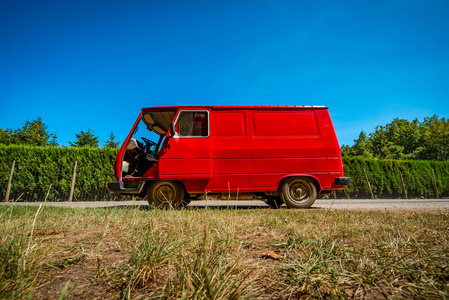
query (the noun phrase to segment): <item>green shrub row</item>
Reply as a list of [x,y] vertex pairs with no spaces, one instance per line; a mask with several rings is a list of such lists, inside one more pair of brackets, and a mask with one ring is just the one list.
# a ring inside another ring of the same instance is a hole
[[115,196],[107,191],[107,182],[113,180],[113,166],[118,149],[103,148],[105,149],[79,147],[69,148],[29,146],[17,145],[0,146],[0,188],[1,202],[5,198],[12,162],[16,160],[12,183],[10,199],[19,199],[19,201],[30,201],[46,198],[50,201],[67,201],[70,190],[75,161],[77,161],[76,181],[74,195],[74,200],[100,200]]
[[[26,201],[41,200],[45,198],[49,201],[66,201],[69,195],[75,161],[77,161],[77,174],[74,195],[74,201],[117,199],[118,196],[107,191],[107,182],[113,180],[113,166],[118,149],[41,147],[33,146],[9,145],[11,146],[0,146],[0,202],[5,197],[12,161],[16,161],[12,184],[10,200]],[[432,173],[434,172],[440,197],[449,197],[449,162],[429,161],[410,161],[367,159],[355,157],[351,158],[343,157],[345,176],[351,177],[352,185],[337,193],[338,198],[371,198],[364,172],[364,169],[376,198],[403,198],[405,195],[402,188],[401,173],[406,187],[408,198],[434,198],[435,194]]]
[[408,198],[435,198],[435,191],[432,170],[434,174],[439,196],[447,198],[449,195],[449,162],[445,161],[423,161],[401,160],[389,160],[369,159],[357,157],[344,157],[343,160],[345,175],[351,177],[351,186],[342,191],[338,191],[337,196],[347,198],[370,198],[371,196],[368,184],[366,178],[367,176],[375,198],[404,198],[405,194],[402,186],[401,175],[403,179]]

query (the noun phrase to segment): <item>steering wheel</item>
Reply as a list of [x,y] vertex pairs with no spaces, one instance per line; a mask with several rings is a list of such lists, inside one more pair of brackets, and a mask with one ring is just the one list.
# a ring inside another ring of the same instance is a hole
[[141,139],[145,142],[145,146],[143,148],[144,153],[146,154],[148,153],[150,148],[152,147],[150,146],[156,145],[156,143],[144,137],[141,137]]
[[141,137],[141,138],[146,144],[147,145],[151,147],[151,146],[156,145],[156,143],[144,137]]

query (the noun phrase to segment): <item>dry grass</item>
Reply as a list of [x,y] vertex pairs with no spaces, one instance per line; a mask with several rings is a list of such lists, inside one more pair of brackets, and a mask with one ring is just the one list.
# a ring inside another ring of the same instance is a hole
[[274,210],[267,209],[251,210],[218,210],[210,209],[169,211],[119,208],[105,209],[73,209],[48,207],[0,207],[1,244],[0,253],[0,298],[48,298],[52,299],[99,298],[143,299],[154,298],[234,299],[255,298],[265,299],[334,298],[374,299],[403,298],[449,298],[449,212],[372,211]]

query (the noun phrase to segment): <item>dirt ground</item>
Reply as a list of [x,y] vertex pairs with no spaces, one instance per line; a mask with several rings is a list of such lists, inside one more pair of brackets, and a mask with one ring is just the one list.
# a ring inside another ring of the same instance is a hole
[[[250,286],[246,291],[236,287],[237,298],[278,299],[311,299],[334,298],[363,299],[408,299],[421,295],[425,298],[439,298],[449,296],[449,271],[447,264],[449,249],[448,200],[319,200],[308,210],[270,209],[257,201],[232,203],[215,202],[195,203],[190,209],[178,211],[163,211],[149,209],[145,202],[96,202],[98,209],[72,209],[53,207],[39,209],[17,203],[13,211],[6,207],[2,223],[4,234],[13,235],[22,232],[32,237],[25,248],[28,256],[29,249],[36,249],[35,276],[25,283],[30,287],[31,299],[147,299],[153,297],[165,299],[190,298],[209,298],[205,292],[208,288],[221,299],[230,298],[222,286]],[[69,203],[83,207],[84,203]],[[26,293],[16,298],[26,298]]]

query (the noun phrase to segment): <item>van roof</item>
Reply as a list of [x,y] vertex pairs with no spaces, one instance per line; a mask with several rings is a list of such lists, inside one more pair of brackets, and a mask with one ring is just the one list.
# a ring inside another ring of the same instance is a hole
[[283,110],[287,109],[290,110],[303,109],[329,109],[325,106],[313,105],[186,105],[184,106],[162,106],[142,108],[142,112],[151,111],[176,111],[181,108],[194,109],[202,109],[221,110],[244,109],[258,110],[262,109],[279,110]]

